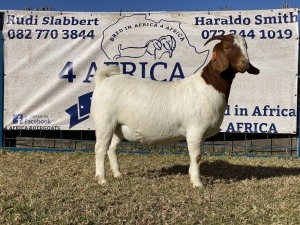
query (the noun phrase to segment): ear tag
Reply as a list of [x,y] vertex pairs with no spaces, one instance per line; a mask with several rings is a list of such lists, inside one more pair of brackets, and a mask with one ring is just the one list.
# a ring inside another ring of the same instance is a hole
[[216,61],[216,56],[217,58],[216,54],[215,50],[214,52],[213,50],[212,56],[212,60],[215,61]]

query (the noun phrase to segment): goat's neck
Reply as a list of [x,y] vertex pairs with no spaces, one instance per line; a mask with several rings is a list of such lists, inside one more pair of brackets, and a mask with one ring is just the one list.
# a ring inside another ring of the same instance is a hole
[[225,95],[227,102],[229,97],[231,85],[236,73],[232,68],[230,65],[226,70],[225,70],[221,72],[215,70],[212,65],[212,64],[211,60],[204,68],[202,73],[201,75],[202,77],[208,85],[211,85],[217,90]]

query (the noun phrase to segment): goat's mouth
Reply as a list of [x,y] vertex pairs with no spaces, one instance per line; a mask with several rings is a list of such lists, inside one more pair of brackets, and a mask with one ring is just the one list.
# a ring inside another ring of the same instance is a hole
[[236,67],[236,71],[242,73],[246,72],[250,67],[249,65],[245,66],[241,66],[237,65]]

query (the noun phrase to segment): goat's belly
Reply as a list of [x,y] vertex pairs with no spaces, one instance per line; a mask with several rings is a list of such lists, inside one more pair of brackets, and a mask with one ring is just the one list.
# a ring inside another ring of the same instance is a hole
[[206,139],[215,135],[218,133],[219,133],[220,129],[220,126],[218,126],[216,127],[210,128],[206,131],[204,135],[204,139]]
[[223,117],[224,117],[222,113],[218,118],[220,118],[217,121],[207,128],[206,132],[204,134],[204,139],[206,139],[215,135],[220,132],[220,127],[223,121]]
[[157,133],[146,134],[142,131],[130,129],[128,126],[124,125],[118,127],[116,132],[124,139],[131,141],[139,142],[143,144],[162,144],[173,143],[187,139],[185,137],[185,136],[178,134],[180,133],[162,134],[155,134]]

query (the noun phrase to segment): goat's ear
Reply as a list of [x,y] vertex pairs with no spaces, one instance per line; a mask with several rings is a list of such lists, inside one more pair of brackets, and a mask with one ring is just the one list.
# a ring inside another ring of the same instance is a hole
[[216,45],[213,50],[214,51],[213,55],[212,64],[214,69],[220,72],[222,72],[228,68],[229,64],[229,62],[221,44],[220,43]]
[[250,63],[250,68],[246,71],[250,74],[252,74],[256,75],[260,73],[260,70],[255,67]]

